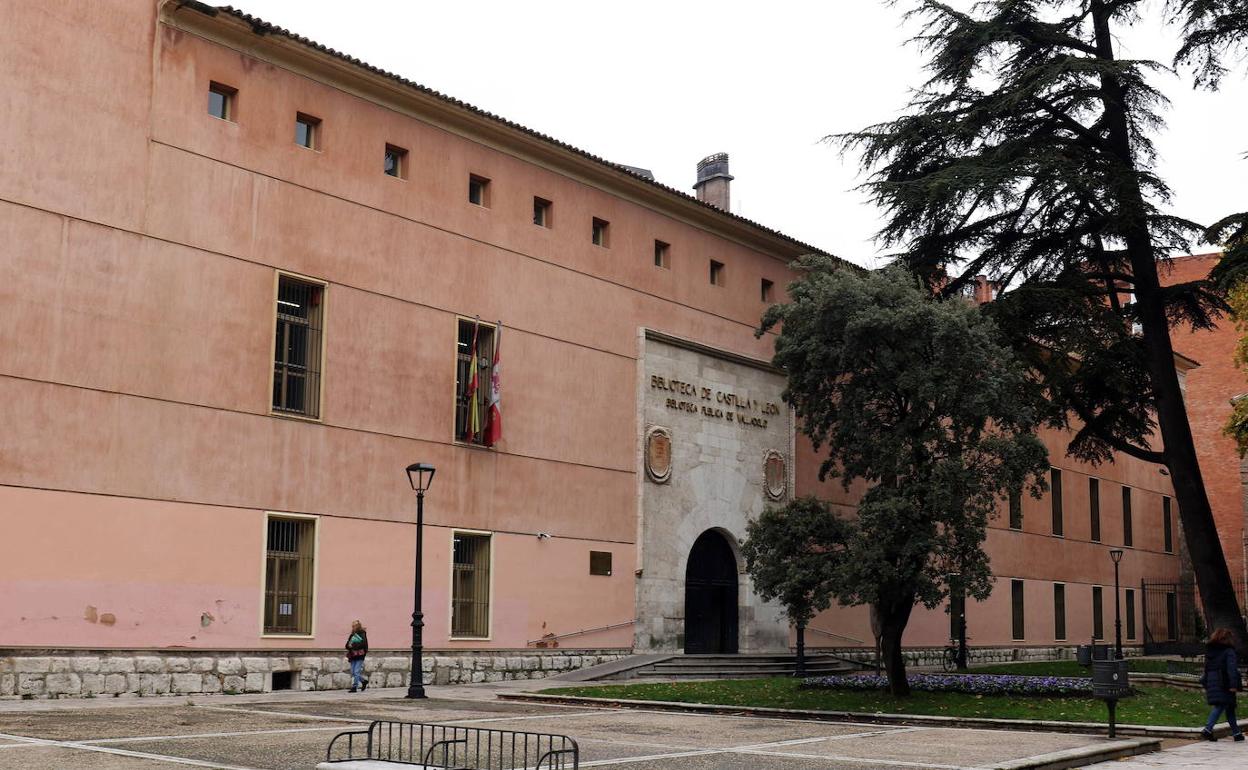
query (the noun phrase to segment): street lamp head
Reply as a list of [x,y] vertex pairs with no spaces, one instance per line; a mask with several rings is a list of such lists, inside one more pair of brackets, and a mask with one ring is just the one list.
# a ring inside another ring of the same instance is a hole
[[407,466],[406,471],[413,490],[422,494],[429,488],[436,469],[430,465],[422,463],[415,463]]
[[1113,563],[1118,564],[1121,560],[1123,556],[1124,551],[1120,549],[1113,549],[1109,552]]

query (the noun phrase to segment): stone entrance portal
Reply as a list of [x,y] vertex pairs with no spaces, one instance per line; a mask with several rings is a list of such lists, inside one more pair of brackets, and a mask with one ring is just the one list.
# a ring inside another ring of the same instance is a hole
[[685,580],[685,643],[684,650],[686,654],[734,654],[738,652],[738,575],[736,559],[731,547],[723,535],[713,530],[707,530],[698,537],[690,551]]

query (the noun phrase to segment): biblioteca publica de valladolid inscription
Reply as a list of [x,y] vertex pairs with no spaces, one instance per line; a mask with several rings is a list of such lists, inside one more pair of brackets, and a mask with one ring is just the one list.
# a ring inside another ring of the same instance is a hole
[[670,392],[696,400],[683,400],[677,397],[667,397],[665,404],[667,409],[699,414],[706,418],[717,419],[763,429],[767,428],[769,418],[781,414],[778,404],[743,397],[733,393],[678,380],[651,375],[651,389]]

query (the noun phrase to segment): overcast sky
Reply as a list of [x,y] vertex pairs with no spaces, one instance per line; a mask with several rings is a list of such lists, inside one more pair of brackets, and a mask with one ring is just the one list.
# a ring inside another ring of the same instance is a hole
[[[554,0],[530,3],[477,0],[471,3],[412,0],[230,0],[245,11],[373,64],[616,162],[651,169],[659,181],[690,192],[698,159],[717,151],[731,154],[733,211],[860,264],[875,265],[882,251],[871,239],[880,223],[878,213],[854,187],[861,181],[855,160],[819,140],[828,134],[852,130],[895,116],[920,78],[921,52],[905,42],[915,29],[901,23],[906,1],[893,8],[881,0],[836,0],[832,2],[643,0],[616,3]],[[1175,190],[1174,213],[1205,223],[1248,207],[1248,82],[1242,65],[1217,94],[1195,92],[1181,76],[1161,75],[1156,82],[1172,99],[1167,131],[1158,139],[1162,174]],[[1128,55],[1169,62],[1176,45],[1173,30],[1150,21],[1120,40]]]

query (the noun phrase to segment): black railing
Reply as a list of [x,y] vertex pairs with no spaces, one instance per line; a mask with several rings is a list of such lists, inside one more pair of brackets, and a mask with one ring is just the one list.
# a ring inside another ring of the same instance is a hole
[[[1199,655],[1204,649],[1204,641],[1212,630],[1208,627],[1195,583],[1190,581],[1168,582],[1141,581],[1141,602],[1140,611],[1143,622],[1142,639],[1145,654]],[[1242,612],[1248,598],[1245,582],[1235,582],[1233,586]],[[1128,639],[1130,645],[1134,640]]]
[[326,761],[330,763],[364,760],[372,760],[430,768],[465,770],[576,770],[579,766],[579,747],[573,739],[560,735],[388,721],[373,721],[367,730],[341,732],[332,739],[326,753]]

